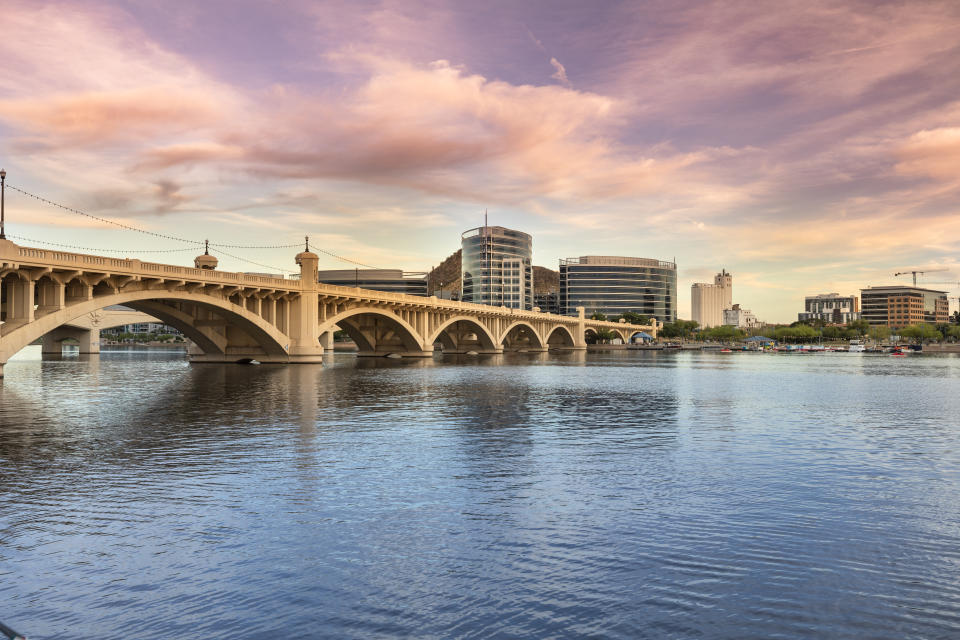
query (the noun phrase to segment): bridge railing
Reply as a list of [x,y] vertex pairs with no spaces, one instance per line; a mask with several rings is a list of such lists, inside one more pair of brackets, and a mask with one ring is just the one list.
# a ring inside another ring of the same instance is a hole
[[81,270],[98,270],[120,275],[150,275],[181,278],[218,283],[242,284],[296,291],[301,289],[298,281],[281,278],[205,269],[140,261],[139,259],[117,258],[27,247],[17,247],[17,256],[8,256],[22,262],[37,262],[41,266],[53,266]]
[[[321,295],[355,297],[359,296],[377,302],[396,302],[412,305],[428,306],[438,309],[472,312],[487,315],[506,315],[533,320],[549,319],[564,324],[577,323],[578,317],[538,312],[459,301],[439,299],[434,296],[427,297],[381,291],[321,283],[318,290]],[[634,328],[638,330],[650,329],[653,325],[640,325],[603,321],[588,320],[586,321],[592,326],[600,326],[612,328]]]

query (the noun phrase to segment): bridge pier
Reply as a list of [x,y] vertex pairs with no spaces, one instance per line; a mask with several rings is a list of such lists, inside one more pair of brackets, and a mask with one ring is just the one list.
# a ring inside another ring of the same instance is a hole
[[67,339],[77,340],[80,354],[100,354],[100,329],[84,329],[65,326],[61,326],[43,336],[41,350],[42,354],[62,354],[63,341]]

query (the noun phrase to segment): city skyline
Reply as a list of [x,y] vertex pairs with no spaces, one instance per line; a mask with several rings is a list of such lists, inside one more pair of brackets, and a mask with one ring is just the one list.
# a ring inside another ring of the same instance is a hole
[[[297,243],[306,232],[318,245],[376,267],[426,270],[458,249],[460,232],[479,225],[487,208],[492,223],[532,234],[534,264],[556,269],[560,258],[610,254],[678,261],[679,316],[690,318],[690,286],[726,268],[736,276],[737,301],[767,322],[794,321],[805,296],[828,292],[857,296],[863,287],[910,283],[892,273],[923,267],[950,269],[918,280],[918,285],[956,293],[960,270],[960,89],[960,6],[949,3],[876,4],[681,3],[669,6],[493,3],[475,9],[448,3],[225,3],[152,7],[139,2],[11,2],[1,14],[0,159],[10,184],[97,215],[157,231],[176,229],[176,235],[241,244]],[[183,246],[100,226],[7,191],[7,234],[51,242],[136,251]],[[292,270],[288,248],[249,254],[250,259]],[[254,270],[248,265],[220,255],[224,270]],[[189,263],[194,255],[187,250],[161,261]],[[343,267],[331,258],[321,268]]]

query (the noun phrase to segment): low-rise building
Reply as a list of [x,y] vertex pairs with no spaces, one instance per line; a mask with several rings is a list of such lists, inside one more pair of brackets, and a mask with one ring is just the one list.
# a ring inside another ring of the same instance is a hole
[[855,296],[840,296],[837,292],[805,297],[805,311],[798,314],[798,321],[820,320],[826,323],[835,324],[847,324],[853,321],[859,320],[861,316],[860,311],[859,298]]
[[740,328],[753,328],[758,327],[762,324],[750,310],[742,309],[739,304],[733,304],[731,308],[723,310],[723,324],[727,326],[732,326]]
[[403,271],[399,269],[341,269],[318,271],[318,282],[339,286],[356,287],[380,291],[422,296],[427,296],[427,282],[426,273],[419,272],[413,273]]
[[896,328],[917,324],[946,324],[949,318],[948,303],[946,292],[911,286],[894,285],[888,286],[871,287],[861,290],[862,317],[872,325]]

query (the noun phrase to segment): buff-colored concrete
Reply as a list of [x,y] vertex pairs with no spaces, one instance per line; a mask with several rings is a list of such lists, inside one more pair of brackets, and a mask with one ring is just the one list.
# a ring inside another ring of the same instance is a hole
[[294,258],[301,269],[300,280],[234,273],[24,247],[0,240],[0,285],[4,293],[0,326],[0,370],[9,357],[34,340],[46,336],[46,349],[68,337],[77,338],[93,353],[98,343],[98,329],[92,320],[107,306],[124,305],[181,330],[195,345],[190,354],[194,361],[235,362],[321,362],[324,351],[332,349],[332,332],[345,330],[358,346],[358,355],[420,357],[431,356],[437,343],[448,352],[499,353],[505,351],[585,350],[585,331],[610,330],[626,342],[639,330],[656,335],[659,324],[637,325],[587,320],[581,308],[578,318],[323,284],[316,279],[319,257],[304,250]]

